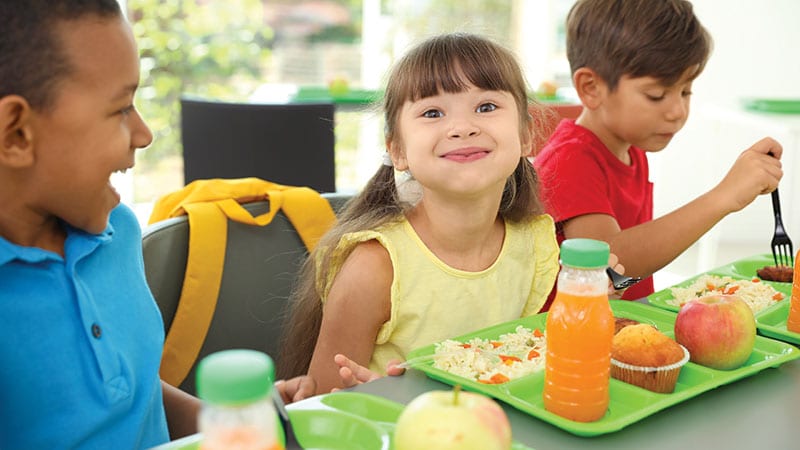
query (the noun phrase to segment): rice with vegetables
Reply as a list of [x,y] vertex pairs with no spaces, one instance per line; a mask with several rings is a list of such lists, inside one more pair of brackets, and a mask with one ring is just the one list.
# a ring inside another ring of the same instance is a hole
[[545,353],[545,335],[539,329],[531,330],[519,325],[514,332],[502,335],[496,340],[474,338],[466,342],[447,340],[435,345],[434,367],[471,380],[487,384],[500,384],[544,369]]
[[670,289],[674,298],[665,302],[678,307],[691,300],[709,295],[735,295],[747,303],[751,309],[755,313],[785,298],[785,294],[777,291],[767,284],[763,283],[757,277],[751,281],[734,279],[730,277],[723,277],[706,275],[699,278],[686,287],[675,287]]

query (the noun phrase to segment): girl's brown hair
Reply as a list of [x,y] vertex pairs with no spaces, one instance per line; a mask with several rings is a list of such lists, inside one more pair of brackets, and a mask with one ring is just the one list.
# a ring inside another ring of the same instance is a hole
[[[513,54],[498,44],[477,35],[455,33],[437,36],[424,41],[398,60],[389,74],[383,103],[386,142],[395,142],[399,139],[398,124],[399,114],[406,101],[414,101],[443,92],[454,93],[465,91],[470,83],[480,89],[507,91],[514,97],[519,113],[519,126],[522,142],[531,142],[543,137],[531,135],[532,114],[541,110],[529,101],[525,79]],[[291,297],[292,309],[282,348],[278,377],[287,378],[306,373],[314,350],[322,319],[322,302],[316,280],[328,279],[331,253],[344,234],[371,229],[401,218],[412,205],[400,201],[396,187],[394,168],[382,165],[360,193],[348,202],[338,217],[337,223],[323,238],[304,264],[299,276],[297,288]],[[535,172],[527,158],[522,156],[514,172],[507,180],[498,214],[506,220],[514,222],[528,220],[542,213],[543,209],[538,197],[538,184]]]

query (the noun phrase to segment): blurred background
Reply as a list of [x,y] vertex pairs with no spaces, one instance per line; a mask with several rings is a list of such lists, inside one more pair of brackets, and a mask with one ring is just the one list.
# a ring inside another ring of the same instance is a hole
[[[142,83],[136,104],[153,130],[155,140],[148,150],[139,153],[136,169],[113,179],[126,203],[133,205],[144,223],[155,198],[183,186],[179,97],[186,94],[230,102],[285,102],[302,87],[338,87],[380,91],[387,67],[413,43],[430,35],[450,31],[468,31],[488,35],[514,49],[524,67],[531,90],[538,90],[543,83],[554,86],[559,101],[574,101],[565,53],[564,19],[574,0],[120,0],[132,23],[142,57]],[[800,100],[800,59],[794,57],[800,37],[800,3],[795,0],[694,0],[695,11],[714,38],[714,51],[706,68],[693,87],[692,114],[684,129],[664,151],[650,155],[651,177],[655,184],[655,216],[669,212],[709,189],[722,178],[739,153],[763,136],[771,136],[783,143],[785,177],[781,184],[784,224],[800,246],[800,181],[798,173],[800,141],[800,113],[753,110],[752,99]],[[686,277],[748,255],[768,252],[774,224],[769,196],[762,196],[746,209],[727,218],[656,277],[657,288],[667,286]],[[334,126],[337,191],[356,192],[379,166],[383,146],[381,114],[368,107],[337,110]]]

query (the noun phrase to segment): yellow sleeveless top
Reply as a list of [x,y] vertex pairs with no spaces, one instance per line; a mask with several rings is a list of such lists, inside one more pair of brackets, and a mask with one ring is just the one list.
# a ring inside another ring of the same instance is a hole
[[352,249],[359,243],[374,239],[381,243],[389,253],[394,271],[394,276],[391,288],[391,317],[379,330],[369,368],[384,375],[387,362],[394,358],[404,359],[407,353],[414,349],[499,323],[538,313],[554,284],[559,268],[559,250],[556,240],[553,219],[548,215],[541,215],[528,222],[505,224],[506,231],[503,245],[497,260],[487,269],[477,272],[469,272],[455,269],[445,264],[428,249],[405,218],[374,229],[343,235],[332,255],[328,280],[320,280],[323,303],[327,297],[333,280]]

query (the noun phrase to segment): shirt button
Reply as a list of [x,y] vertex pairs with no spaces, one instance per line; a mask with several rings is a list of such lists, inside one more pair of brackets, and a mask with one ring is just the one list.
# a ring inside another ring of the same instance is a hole
[[101,336],[102,332],[101,328],[98,324],[94,323],[96,324],[92,324],[91,328],[92,334],[95,338],[99,339]]

